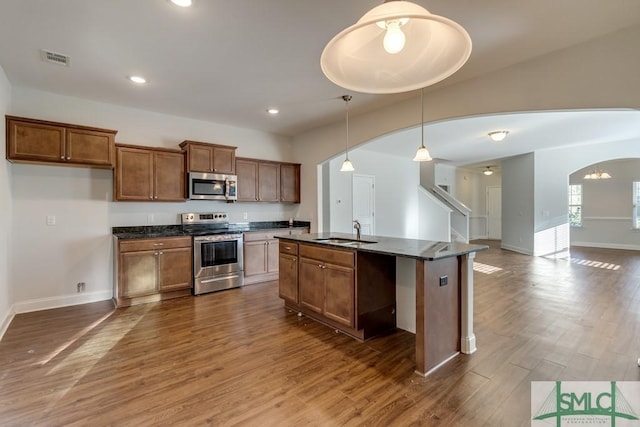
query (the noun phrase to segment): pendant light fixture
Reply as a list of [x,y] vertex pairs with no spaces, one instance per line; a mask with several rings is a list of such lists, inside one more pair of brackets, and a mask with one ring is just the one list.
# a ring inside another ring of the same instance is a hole
[[351,95],[343,95],[342,98],[345,102],[346,106],[346,142],[345,159],[340,170],[342,172],[350,172],[354,171],[354,168],[348,157],[349,132],[349,113],[348,104],[352,97]]
[[493,174],[494,172],[491,168],[491,166],[486,166],[486,168],[483,172],[484,175],[489,176]]
[[431,161],[432,159],[428,150],[424,144],[424,98],[424,87],[421,90],[421,145],[418,149],[414,158],[413,157],[413,161]]
[[386,0],[384,3],[372,9],[353,25],[338,33],[325,47],[321,56],[321,67],[327,78],[339,86],[351,90],[365,93],[384,94],[406,92],[434,84],[450,76],[463,66],[470,56],[472,45],[469,35],[463,27],[448,18],[432,14],[421,6],[408,1],[398,0]]

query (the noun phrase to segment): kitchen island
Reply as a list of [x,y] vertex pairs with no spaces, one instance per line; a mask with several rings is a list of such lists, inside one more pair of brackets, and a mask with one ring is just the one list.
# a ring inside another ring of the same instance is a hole
[[473,260],[476,252],[488,248],[481,245],[374,236],[363,236],[358,240],[354,235],[339,233],[320,233],[280,237],[280,295],[287,307],[361,340],[395,329],[396,325],[396,281],[399,276],[396,265],[409,259],[415,262],[415,303],[416,373],[426,375],[461,352],[469,355],[477,350],[473,330]]

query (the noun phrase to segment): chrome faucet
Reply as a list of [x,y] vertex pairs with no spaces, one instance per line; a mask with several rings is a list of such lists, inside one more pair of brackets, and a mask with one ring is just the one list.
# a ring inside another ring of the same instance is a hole
[[354,227],[356,230],[356,239],[359,241],[361,237],[361,225],[359,221],[358,220],[354,220],[353,223],[354,223]]

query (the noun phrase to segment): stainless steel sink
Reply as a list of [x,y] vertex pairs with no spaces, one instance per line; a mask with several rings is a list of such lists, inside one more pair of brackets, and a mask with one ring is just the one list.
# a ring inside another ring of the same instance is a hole
[[365,244],[378,243],[374,241],[357,240],[345,238],[333,237],[328,238],[319,238],[315,239],[316,241],[326,243],[338,244],[351,245],[355,246],[361,244]]

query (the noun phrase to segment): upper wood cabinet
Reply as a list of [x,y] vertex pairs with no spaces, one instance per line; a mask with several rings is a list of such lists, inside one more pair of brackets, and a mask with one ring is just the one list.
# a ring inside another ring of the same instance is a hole
[[185,140],[179,146],[187,152],[187,171],[192,172],[216,173],[227,174],[236,174],[236,160],[235,155],[236,147],[220,145],[194,141]]
[[236,171],[238,178],[238,202],[282,202],[299,203],[300,199],[300,165],[244,158],[236,158]]
[[113,168],[115,161],[115,135],[118,131],[83,126],[10,116],[6,116],[6,158],[12,162],[35,163],[43,163],[74,166],[82,166],[106,168]]
[[282,202],[295,203],[300,203],[300,164],[280,164],[280,199]]
[[184,153],[177,150],[131,146],[118,144],[116,149],[117,158],[114,182],[114,198],[118,201],[185,201],[185,162]]

